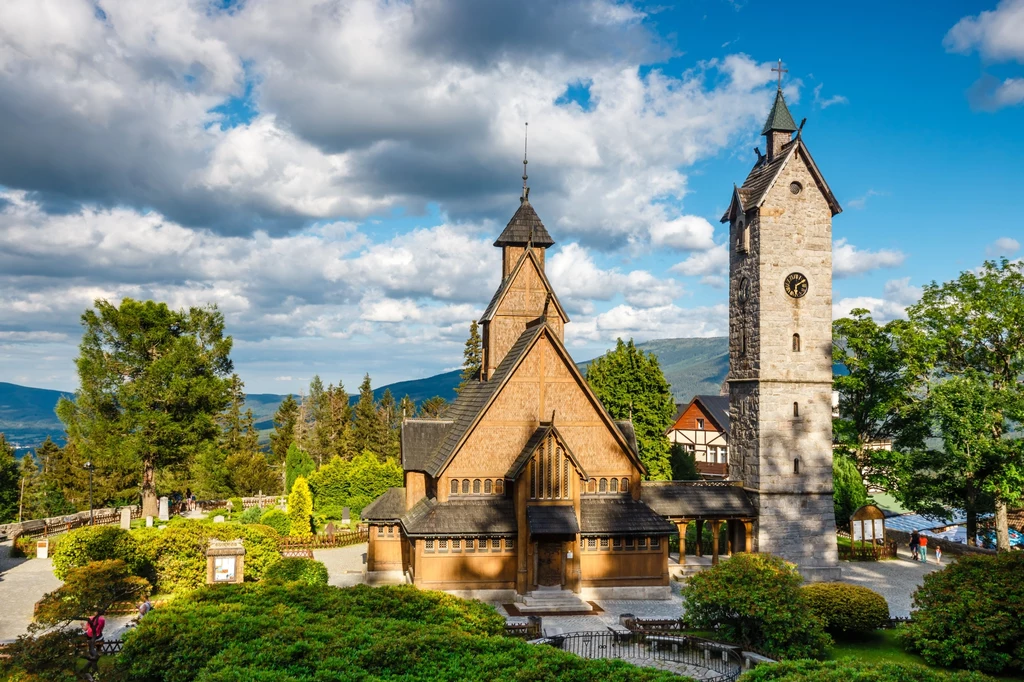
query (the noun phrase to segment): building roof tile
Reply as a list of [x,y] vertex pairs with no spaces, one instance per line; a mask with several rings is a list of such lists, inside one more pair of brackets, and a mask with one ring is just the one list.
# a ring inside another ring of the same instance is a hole
[[527,507],[527,519],[531,535],[574,535],[580,532],[574,509],[571,505],[535,505]]
[[401,520],[407,536],[422,536],[516,534],[517,530],[512,500],[504,497],[496,496],[487,498],[454,499],[442,504],[431,498],[425,498],[416,504]]
[[499,247],[510,245],[525,245],[531,242],[534,246],[546,248],[551,246],[555,243],[527,198],[523,197],[519,207],[503,231],[493,245]]
[[794,132],[799,130],[786,104],[781,88],[777,90],[775,99],[760,135],[764,135],[771,131]]
[[394,521],[400,519],[405,513],[406,496],[404,487],[392,487],[364,508],[360,514],[360,519],[368,521]]
[[453,423],[452,419],[405,419],[401,426],[401,455],[403,469],[407,471],[422,471],[427,464],[431,455]]
[[654,511],[663,516],[690,518],[724,519],[731,518],[747,518],[756,516],[756,511],[742,487],[734,485],[696,485],[691,482],[675,481],[645,481],[641,489],[641,497]]
[[666,535],[676,532],[675,525],[661,517],[645,503],[625,496],[619,498],[581,498],[581,533],[591,535],[633,534]]

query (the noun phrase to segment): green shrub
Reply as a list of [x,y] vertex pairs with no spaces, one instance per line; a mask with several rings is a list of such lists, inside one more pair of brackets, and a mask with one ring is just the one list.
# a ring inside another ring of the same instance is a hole
[[772,665],[762,665],[742,675],[738,682],[946,682],[994,682],[987,675],[971,672],[950,672],[931,669],[919,664],[907,663],[874,663],[847,658],[836,661],[816,661],[804,660],[784,662]]
[[281,535],[288,535],[291,523],[286,513],[278,509],[272,508],[262,513],[259,523],[271,527]]
[[535,680],[551,682],[667,682],[681,679],[666,671],[632,666],[620,661],[588,660],[550,647],[533,645],[503,636],[504,620],[491,606],[409,586],[336,588],[289,583],[282,585],[224,585],[205,588],[178,598],[147,615],[124,639],[124,647],[109,680],[160,682],[242,680],[313,682],[320,680]]
[[329,578],[328,570],[322,562],[306,558],[282,558],[268,567],[263,577],[264,581],[270,583],[283,583],[296,581],[309,585],[327,585]]
[[686,619],[696,628],[702,630],[715,629],[728,640],[757,649],[777,658],[822,658],[831,641],[820,620],[812,611],[800,587],[803,580],[793,565],[774,555],[740,553],[710,569],[694,575],[682,590]]
[[886,625],[889,619],[889,607],[883,596],[865,587],[843,583],[834,582],[805,585],[802,589],[804,595],[807,599],[813,612],[821,619],[827,631],[836,636],[856,635],[871,632]]
[[908,649],[918,653],[931,665],[998,672],[1024,670],[1024,552],[1009,552],[991,556],[975,555],[964,556],[942,570],[933,572],[925,576],[923,585],[915,592],[912,619],[901,631],[901,640]]
[[403,472],[401,466],[393,460],[381,461],[373,452],[365,451],[348,461],[336,456],[309,476],[308,481],[314,502],[314,510],[325,519],[341,519],[343,507],[349,507],[353,516],[359,515],[364,507],[392,487],[403,486]]
[[289,535],[300,537],[312,535],[312,518],[313,502],[306,477],[299,476],[293,483],[291,492],[288,496],[288,509],[287,513],[290,523]]
[[229,523],[214,524],[206,521],[186,519],[162,530],[150,528],[132,531],[138,541],[140,552],[155,568],[156,592],[165,593],[194,589],[205,584],[207,572],[206,552],[210,539],[227,540],[242,538],[245,549],[245,580],[250,581],[260,580],[268,567],[280,558],[279,543],[280,535],[272,528],[261,524],[244,525]]
[[253,506],[244,510],[237,518],[240,523],[247,524],[259,523],[263,512],[261,508],[257,506]]
[[124,561],[130,571],[135,575],[147,573],[148,563],[140,550],[139,544],[129,531],[113,526],[87,526],[68,532],[60,541],[52,553],[54,575],[63,582],[70,569],[80,567],[94,561],[113,560],[119,559]]
[[241,497],[233,497],[229,499],[231,511],[233,515],[241,514],[244,510],[244,505],[243,501]]

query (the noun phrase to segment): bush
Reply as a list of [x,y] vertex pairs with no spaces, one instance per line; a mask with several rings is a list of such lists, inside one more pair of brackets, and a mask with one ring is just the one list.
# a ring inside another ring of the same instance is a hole
[[238,515],[238,521],[243,524],[247,524],[260,523],[261,518],[263,511],[259,506],[253,506],[247,509],[246,509]]
[[281,535],[288,535],[291,523],[286,513],[276,508],[272,508],[262,513],[259,522],[263,525],[271,527]]
[[667,682],[681,679],[668,671],[635,667],[620,661],[587,660],[550,647],[533,645],[502,635],[505,620],[486,604],[407,586],[373,588],[364,586],[342,589],[291,583],[282,585],[223,585],[205,588],[179,598],[147,615],[124,639],[124,647],[109,680],[160,682],[246,680],[313,682],[317,680],[533,680],[575,682]]
[[822,658],[832,639],[824,631],[822,622],[812,611],[800,587],[803,580],[793,565],[774,555],[740,553],[708,570],[694,575],[682,590],[686,618],[696,629],[707,630],[715,629],[728,640],[757,649],[775,658]]
[[403,486],[403,472],[401,466],[393,460],[380,461],[376,454],[366,450],[349,461],[336,456],[309,476],[308,481],[313,497],[315,512],[327,519],[341,519],[343,507],[349,507],[353,516],[360,514],[363,508],[390,488]]
[[230,508],[233,515],[241,514],[244,510],[244,505],[243,501],[241,497],[233,497],[228,500],[230,504]]
[[918,653],[931,665],[998,672],[1024,670],[1024,552],[1009,552],[991,556],[967,555],[940,571],[933,572],[925,576],[923,585],[915,592],[912,619],[901,631],[901,640],[908,649]]
[[885,597],[863,586],[834,582],[810,584],[802,588],[803,594],[807,599],[813,612],[820,618],[829,633],[840,636],[865,634],[885,626],[889,619],[889,609]]
[[312,518],[313,502],[306,477],[301,476],[296,479],[288,496],[288,508],[287,515],[290,522],[289,535],[300,537],[312,535]]
[[910,663],[876,663],[847,658],[836,661],[811,661],[807,660],[784,662],[772,665],[762,665],[739,677],[739,682],[917,682],[992,682],[991,678],[978,673],[968,672],[950,672],[930,669],[922,665]]
[[282,558],[268,567],[262,580],[269,583],[284,583],[297,581],[312,586],[320,585],[327,586],[329,578],[327,567],[321,562],[306,558]]
[[140,551],[139,544],[129,531],[114,526],[88,526],[71,531],[64,536],[52,552],[54,575],[60,580],[65,580],[70,569],[80,567],[94,561],[114,560],[121,559],[134,575],[141,575],[148,572],[149,565]]
[[268,567],[280,559],[279,534],[272,528],[261,524],[243,525],[231,523],[214,524],[203,520],[185,519],[162,530],[150,528],[133,531],[139,542],[140,551],[155,568],[156,591],[161,593],[176,592],[198,588],[206,583],[207,565],[206,552],[210,539],[226,540],[242,538],[245,549],[245,580],[250,581],[260,580]]

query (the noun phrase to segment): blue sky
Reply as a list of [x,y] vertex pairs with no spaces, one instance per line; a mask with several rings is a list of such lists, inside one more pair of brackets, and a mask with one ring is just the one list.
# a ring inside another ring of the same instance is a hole
[[598,355],[620,335],[638,340],[726,333],[722,211],[749,169],[776,82],[770,68],[780,57],[789,70],[783,83],[794,118],[807,118],[804,138],[845,211],[835,219],[835,315],[861,305],[883,320],[898,317],[930,280],[946,280],[992,256],[1020,257],[1024,232],[1016,224],[1024,134],[1024,0],[916,5],[909,3],[777,3],[712,0],[671,4],[475,0],[179,2],[175,0],[14,0],[0,5],[0,319],[0,381],[72,389],[80,313],[96,298],[152,297],[180,306],[218,304],[234,337],[236,367],[251,392],[298,392],[314,373],[353,389],[368,371],[376,384],[429,375],[458,365],[469,320],[479,315],[498,283],[499,253],[490,244],[518,205],[524,120],[530,120],[530,197],[557,243],[549,254],[549,273],[571,317],[566,339],[578,360]]

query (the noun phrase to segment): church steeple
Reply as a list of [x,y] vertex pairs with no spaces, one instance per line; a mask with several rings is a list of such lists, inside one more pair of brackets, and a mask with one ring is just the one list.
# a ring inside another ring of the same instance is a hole
[[529,188],[527,184],[528,177],[526,168],[528,163],[524,142],[523,177],[523,187],[519,207],[503,231],[493,245],[503,249],[503,278],[507,277],[519,258],[528,246],[534,248],[542,266],[544,262],[544,251],[555,243],[529,201]]
[[792,133],[798,130],[797,126],[786,104],[781,86],[782,74],[789,71],[782,68],[782,62],[780,59],[777,67],[771,70],[779,73],[778,85],[775,99],[764,126],[761,132],[767,139],[767,161],[773,160],[783,145],[790,141],[792,137]]

